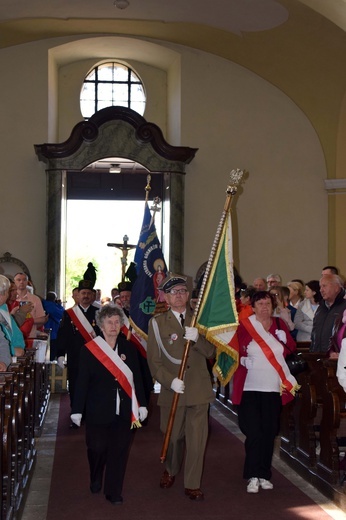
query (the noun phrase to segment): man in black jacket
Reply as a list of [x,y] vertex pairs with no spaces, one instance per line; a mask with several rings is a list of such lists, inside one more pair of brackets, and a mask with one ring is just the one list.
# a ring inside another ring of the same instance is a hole
[[320,280],[320,289],[323,300],[321,301],[314,317],[310,351],[313,352],[327,352],[330,346],[330,339],[335,333],[341,321],[343,312],[346,308],[345,292],[341,278],[337,275],[333,274],[324,274]]
[[[72,406],[76,381],[78,373],[80,350],[87,341],[99,334],[99,329],[96,325],[96,313],[98,309],[92,305],[93,295],[92,288],[92,283],[88,280],[81,280],[78,286],[79,304],[70,309],[64,311],[57,337],[57,358],[59,366],[63,368],[65,356],[67,353],[67,363],[69,386],[70,401]],[[77,309],[80,315],[78,324],[74,317],[75,313],[71,313],[72,309]],[[86,325],[88,329],[87,331],[88,339],[84,330]]]

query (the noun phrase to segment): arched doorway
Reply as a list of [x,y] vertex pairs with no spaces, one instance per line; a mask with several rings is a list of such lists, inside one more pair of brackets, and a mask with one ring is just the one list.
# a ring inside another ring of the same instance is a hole
[[35,151],[40,161],[46,163],[47,188],[47,290],[60,291],[62,273],[62,221],[66,198],[66,172],[80,172],[92,163],[108,157],[121,157],[132,160],[144,166],[149,172],[163,174],[165,187],[163,201],[163,212],[169,206],[169,256],[167,260],[170,270],[178,272],[183,272],[184,206],[184,176],[186,172],[186,165],[191,162],[197,152],[195,148],[171,146],[166,142],[160,129],[157,125],[147,122],[142,116],[130,109],[122,107],[108,107],[96,113],[87,121],[82,121],[75,126],[68,140],[62,143],[35,145]]

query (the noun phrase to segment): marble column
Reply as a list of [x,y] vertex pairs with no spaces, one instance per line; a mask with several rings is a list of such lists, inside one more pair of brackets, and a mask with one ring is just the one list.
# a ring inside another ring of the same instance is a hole
[[60,170],[47,170],[47,291],[54,291],[58,294],[60,294],[61,263],[61,236],[62,214],[61,210],[63,195],[62,178],[63,172]]
[[169,267],[172,272],[179,273],[184,273],[184,212],[185,182],[184,175],[179,173],[170,173],[170,232],[169,255]]

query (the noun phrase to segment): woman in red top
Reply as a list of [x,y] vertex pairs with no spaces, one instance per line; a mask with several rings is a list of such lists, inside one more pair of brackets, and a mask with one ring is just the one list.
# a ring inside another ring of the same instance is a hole
[[11,283],[9,291],[9,296],[6,303],[8,307],[9,311],[13,316],[23,335],[25,340],[27,340],[33,325],[34,321],[29,312],[33,309],[33,303],[28,301],[23,303],[16,300],[17,296],[17,289],[13,281]]
[[245,450],[246,454],[243,475],[248,481],[247,492],[252,493],[257,493],[260,487],[265,490],[272,489],[274,485],[270,482],[271,476],[271,464],[275,438],[278,432],[280,415],[282,403],[292,399],[299,386],[296,380],[290,373],[285,361],[285,356],[295,350],[296,346],[284,321],[272,316],[273,310],[273,296],[265,291],[258,291],[253,296],[251,302],[254,314],[241,321],[236,332],[239,345],[239,366],[234,376],[232,402],[238,406],[238,417],[239,427],[246,437],[245,444]]

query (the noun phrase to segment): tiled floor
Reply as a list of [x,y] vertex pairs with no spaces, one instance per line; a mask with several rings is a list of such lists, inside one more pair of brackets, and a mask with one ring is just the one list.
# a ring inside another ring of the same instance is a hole
[[[52,394],[46,419],[41,437],[38,438],[36,443],[37,451],[37,458],[34,473],[31,481],[26,500],[22,520],[47,520],[47,508],[54,455],[57,422],[59,410],[59,394]],[[274,455],[273,466],[292,482],[296,485],[321,507],[335,520],[346,520],[346,513],[341,510],[331,503],[312,486],[305,481],[300,477],[282,461],[278,455]],[[236,436],[243,439],[243,437],[235,423],[226,415],[223,406],[216,404],[211,407],[211,415]]]

